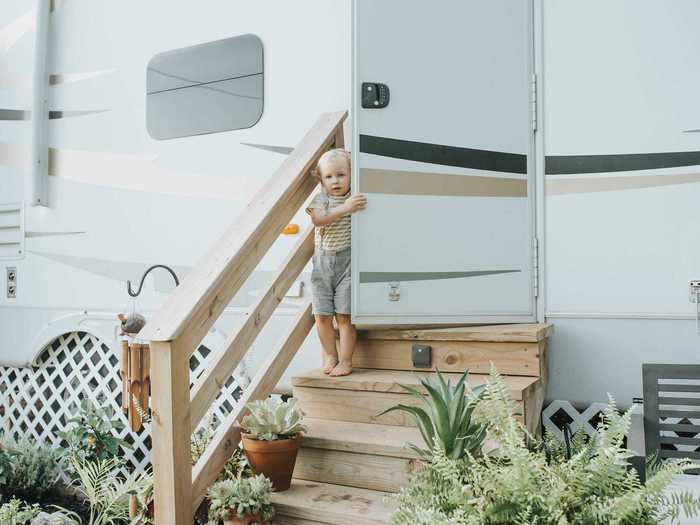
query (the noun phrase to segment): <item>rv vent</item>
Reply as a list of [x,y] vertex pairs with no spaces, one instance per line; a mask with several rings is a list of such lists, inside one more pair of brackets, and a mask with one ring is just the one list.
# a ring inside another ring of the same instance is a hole
[[23,258],[24,250],[24,225],[22,204],[0,204],[0,259],[6,260]]

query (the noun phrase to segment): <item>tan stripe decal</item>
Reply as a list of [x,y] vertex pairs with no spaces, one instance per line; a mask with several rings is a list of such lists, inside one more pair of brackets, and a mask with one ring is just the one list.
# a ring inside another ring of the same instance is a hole
[[78,82],[105,75],[114,73],[117,69],[106,69],[104,70],[98,70],[90,72],[64,73],[59,73],[51,74],[49,80],[51,86]]
[[[49,85],[56,86],[71,83],[75,83],[115,72],[115,68],[110,70],[101,70],[93,72],[75,73],[61,73],[51,74],[49,78]],[[30,89],[32,82],[30,75],[20,74],[15,74],[5,73],[0,79],[0,89]]]
[[[49,119],[53,120],[85,116],[97,114],[105,112],[110,110],[104,109],[98,110],[53,110],[49,111]],[[0,121],[27,121],[31,120],[31,111],[27,110],[13,109],[0,108]]]
[[554,195],[618,191],[696,183],[700,182],[700,174],[669,174],[667,175],[629,176],[572,178],[550,179],[546,180],[546,195]]
[[38,238],[47,237],[66,236],[86,234],[86,231],[73,231],[61,232],[39,231],[29,231],[25,232],[25,238]]
[[523,179],[448,174],[438,173],[426,173],[365,168],[360,170],[360,191],[364,193],[380,193],[396,195],[464,196],[489,197],[527,197],[527,181]]

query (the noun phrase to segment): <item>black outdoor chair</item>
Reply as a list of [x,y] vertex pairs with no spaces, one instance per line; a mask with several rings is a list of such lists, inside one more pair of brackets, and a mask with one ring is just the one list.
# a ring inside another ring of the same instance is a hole
[[[686,458],[697,463],[700,459],[700,365],[670,364],[643,364],[644,425],[645,453],[647,457],[656,455],[660,461],[675,458]],[[700,470],[695,469],[687,473],[698,473]]]

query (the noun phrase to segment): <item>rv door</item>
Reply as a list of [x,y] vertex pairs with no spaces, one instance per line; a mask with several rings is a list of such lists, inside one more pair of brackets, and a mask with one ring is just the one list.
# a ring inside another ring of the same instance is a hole
[[354,321],[360,325],[529,322],[535,320],[535,307],[533,154],[534,140],[531,93],[533,55],[532,0],[484,0],[456,1],[354,0],[353,191],[368,195],[367,209],[353,216],[352,272]]

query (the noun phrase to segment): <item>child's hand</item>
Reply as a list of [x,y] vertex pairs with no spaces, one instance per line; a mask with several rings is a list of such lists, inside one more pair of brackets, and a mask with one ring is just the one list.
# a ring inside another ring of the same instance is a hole
[[365,208],[367,204],[367,197],[362,194],[357,194],[348,198],[345,202],[346,211],[351,214],[356,212]]

